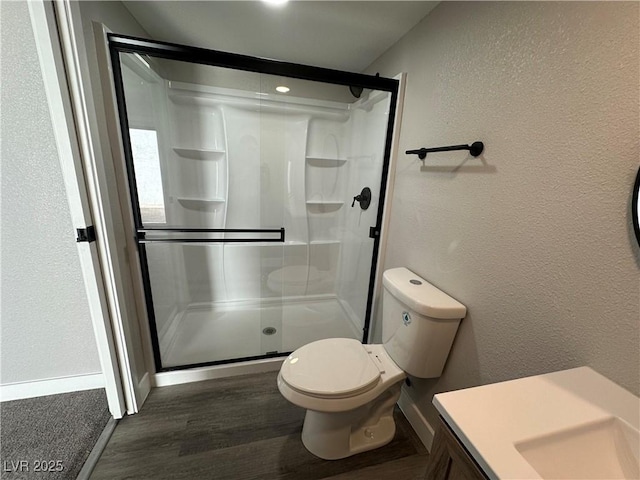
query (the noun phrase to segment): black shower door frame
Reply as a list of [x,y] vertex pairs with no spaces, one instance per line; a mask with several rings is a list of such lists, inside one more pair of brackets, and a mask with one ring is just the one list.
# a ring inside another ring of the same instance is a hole
[[[374,292],[388,177],[399,85],[399,81],[395,79],[281,61],[213,50],[110,33],[108,39],[118,113],[129,186],[143,284],[156,371],[161,372],[284,356],[292,352],[287,352],[170,367],[162,367],[145,243],[149,241],[144,236],[151,231],[143,225],[133,166],[133,156],[129,134],[129,124],[127,114],[119,53],[130,53],[145,54],[166,59],[188,62],[252,72],[389,92],[391,96],[383,159],[379,201],[375,226],[370,227],[370,237],[374,241],[369,281],[366,311],[364,322],[362,342],[368,343],[374,298]],[[267,233],[273,236],[259,241],[284,241],[285,231],[264,230],[245,230],[244,233]],[[258,241],[254,238],[243,239],[210,239],[209,242],[219,242]],[[192,233],[211,233],[212,230],[203,229]],[[279,233],[280,237],[274,237],[273,233]]]

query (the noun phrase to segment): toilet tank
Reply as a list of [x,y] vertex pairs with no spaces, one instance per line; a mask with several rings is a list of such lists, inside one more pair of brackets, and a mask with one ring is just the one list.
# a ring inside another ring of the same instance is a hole
[[386,270],[383,275],[383,314],[382,335],[384,348],[398,366],[411,375],[422,378],[440,377],[461,320],[466,314],[466,307],[409,270],[403,267]]

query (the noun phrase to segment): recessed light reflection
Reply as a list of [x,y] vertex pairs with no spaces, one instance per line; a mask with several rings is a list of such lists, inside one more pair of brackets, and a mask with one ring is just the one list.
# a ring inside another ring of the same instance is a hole
[[264,3],[266,3],[271,6],[281,6],[287,3],[289,1],[287,0],[263,0]]
[[280,92],[281,93],[288,93],[290,90],[290,88],[286,86],[282,85],[276,87],[276,91]]
[[294,364],[298,362],[299,358],[297,357],[294,358],[290,360],[290,364]]

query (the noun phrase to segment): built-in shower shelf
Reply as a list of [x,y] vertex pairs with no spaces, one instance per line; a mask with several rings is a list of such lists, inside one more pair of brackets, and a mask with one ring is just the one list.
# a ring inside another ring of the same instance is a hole
[[250,245],[255,246],[276,247],[278,248],[283,247],[301,247],[309,245],[306,241],[293,240],[287,240],[283,242],[237,242],[232,245]]
[[338,240],[334,240],[328,239],[326,240],[313,240],[308,243],[311,245],[324,245],[335,244],[339,244],[342,242]]
[[[289,241],[281,242],[267,241],[263,242],[257,241],[253,241],[249,242],[234,242],[225,244],[225,248],[229,249],[231,248],[262,247],[275,248],[300,247],[308,245],[306,242],[296,241]],[[278,262],[277,265],[281,264],[281,260],[275,260]],[[264,261],[262,265],[264,266]]]
[[328,213],[335,212],[343,206],[344,202],[340,201],[307,201],[306,203],[307,207],[311,213]]
[[214,205],[219,204],[225,203],[225,199],[221,198],[214,198],[192,197],[177,197],[178,202],[183,206],[187,208],[200,208],[204,206]]
[[328,201],[318,200],[310,200],[305,202],[308,206],[317,205],[337,206],[341,206],[345,203],[342,201],[334,201],[326,200]]
[[307,156],[306,159],[309,164],[314,166],[327,167],[335,167],[343,165],[347,160],[346,158],[326,157],[311,156]]
[[205,149],[187,148],[173,147],[173,149],[180,157],[192,159],[203,160],[217,160],[222,158],[225,153],[225,150],[211,149]]

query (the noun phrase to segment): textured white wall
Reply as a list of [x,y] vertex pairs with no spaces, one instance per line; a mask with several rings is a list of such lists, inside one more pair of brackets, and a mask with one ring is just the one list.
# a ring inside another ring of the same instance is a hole
[[0,122],[2,143],[1,148],[1,260],[0,383],[4,384],[101,372],[74,236],[76,226],[72,225],[33,34],[26,2],[0,2],[0,10],[2,63],[0,69],[2,115]]
[[639,4],[610,2],[443,2],[367,70],[387,77],[406,70],[408,77],[399,150],[481,141],[487,146],[481,159],[465,159],[465,152],[429,155],[423,171],[415,156],[399,155],[385,268],[405,265],[466,305],[469,312],[460,329],[441,379],[416,381],[409,392],[433,424],[437,415],[431,404],[433,393],[578,366],[588,365],[636,394],[640,394],[640,253],[632,233],[630,213],[631,190],[639,162]]

